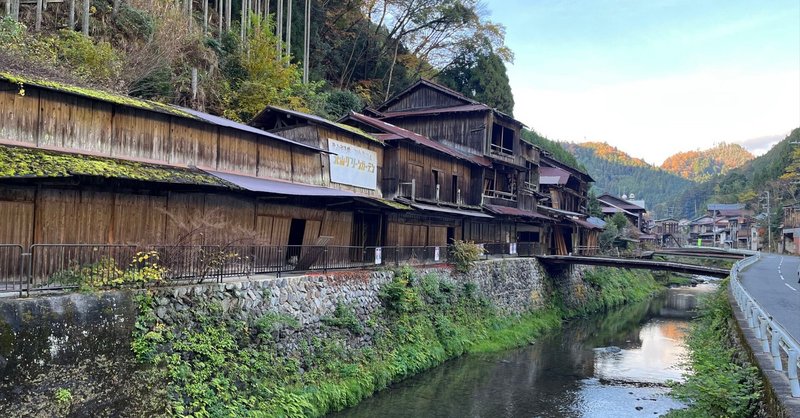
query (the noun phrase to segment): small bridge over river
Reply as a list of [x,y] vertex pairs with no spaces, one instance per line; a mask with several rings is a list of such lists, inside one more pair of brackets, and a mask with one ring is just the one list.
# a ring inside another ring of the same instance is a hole
[[544,256],[537,256],[540,262],[546,265],[590,265],[637,269],[641,269],[701,275],[722,278],[726,277],[730,274],[730,270],[721,268],[702,266],[675,262],[635,259],[589,256],[542,255]]
[[707,247],[682,247],[678,248],[664,248],[653,251],[644,252],[641,258],[651,258],[656,255],[669,256],[694,257],[707,258],[715,258],[739,260],[745,258],[746,255],[719,248]]

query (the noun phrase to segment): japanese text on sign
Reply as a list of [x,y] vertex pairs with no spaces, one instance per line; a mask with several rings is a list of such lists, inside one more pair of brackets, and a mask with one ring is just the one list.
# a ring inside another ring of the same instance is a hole
[[351,185],[375,190],[377,187],[377,153],[348,143],[337,141],[332,139],[328,139],[328,146],[330,153],[330,177],[332,182]]

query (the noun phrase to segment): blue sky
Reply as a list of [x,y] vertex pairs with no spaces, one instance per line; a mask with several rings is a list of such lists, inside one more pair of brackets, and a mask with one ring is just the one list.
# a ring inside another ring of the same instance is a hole
[[800,0],[755,1],[707,0],[616,0],[548,1],[490,0],[485,2],[491,19],[506,25],[506,41],[515,54],[515,63],[508,68],[516,103],[515,116],[541,133],[554,139],[573,141],[604,141],[657,165],[674,152],[708,148],[721,141],[742,143],[757,153],[765,152],[769,144],[800,125]]

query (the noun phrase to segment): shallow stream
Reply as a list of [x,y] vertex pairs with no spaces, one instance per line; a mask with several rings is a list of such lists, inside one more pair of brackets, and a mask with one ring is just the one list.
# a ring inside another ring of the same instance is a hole
[[376,394],[355,407],[334,415],[339,418],[374,417],[627,417],[657,416],[684,405],[668,396],[667,380],[681,380],[686,352],[684,341],[687,327],[700,294],[714,291],[715,285],[701,284],[695,287],[674,288],[651,300],[593,316],[568,322],[560,329],[538,339],[529,346],[492,354],[463,356]]

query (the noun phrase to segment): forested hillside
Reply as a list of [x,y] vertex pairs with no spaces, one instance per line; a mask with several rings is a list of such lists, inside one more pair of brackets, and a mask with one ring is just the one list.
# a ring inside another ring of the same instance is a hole
[[[269,103],[336,119],[350,110],[380,103],[421,77],[440,79],[449,86],[509,113],[513,112],[513,101],[504,65],[514,57],[504,42],[504,27],[487,19],[487,9],[477,0],[347,0],[339,1],[313,0],[307,13],[305,0],[268,1],[262,0],[220,0],[181,2],[155,2],[147,0],[77,0],[75,13],[71,19],[67,2],[48,4],[37,21],[36,2],[18,5],[19,0],[11,0],[19,10],[18,21],[8,15],[0,19],[0,71],[9,70],[181,105],[244,121]],[[308,82],[304,82],[303,67],[308,64]],[[284,3],[282,20],[276,8]],[[308,26],[307,49],[305,35]]]
[[635,193],[636,199],[642,199],[646,201],[647,209],[657,217],[662,217],[675,214],[672,205],[673,197],[687,189],[691,185],[691,181],[683,178],[650,165],[638,158],[634,158],[623,152],[605,143],[583,143],[577,144],[568,143],[563,144],[587,170],[595,180],[594,188],[597,195],[605,193],[616,195]]
[[724,142],[708,150],[682,152],[672,155],[662,163],[661,168],[668,171],[694,181],[705,181],[716,175],[723,174],[743,165],[755,157],[739,144],[729,144]]
[[791,142],[800,142],[800,128],[797,128],[765,154],[756,158],[724,175],[713,177],[708,181],[695,184],[687,189],[673,200],[673,204],[680,208],[685,216],[692,216],[705,210],[705,205],[710,202],[727,203],[745,203],[754,209],[760,210],[759,200],[764,191],[769,191],[774,214],[778,214],[781,205],[795,203],[798,185],[795,181],[800,180],[800,148]]

